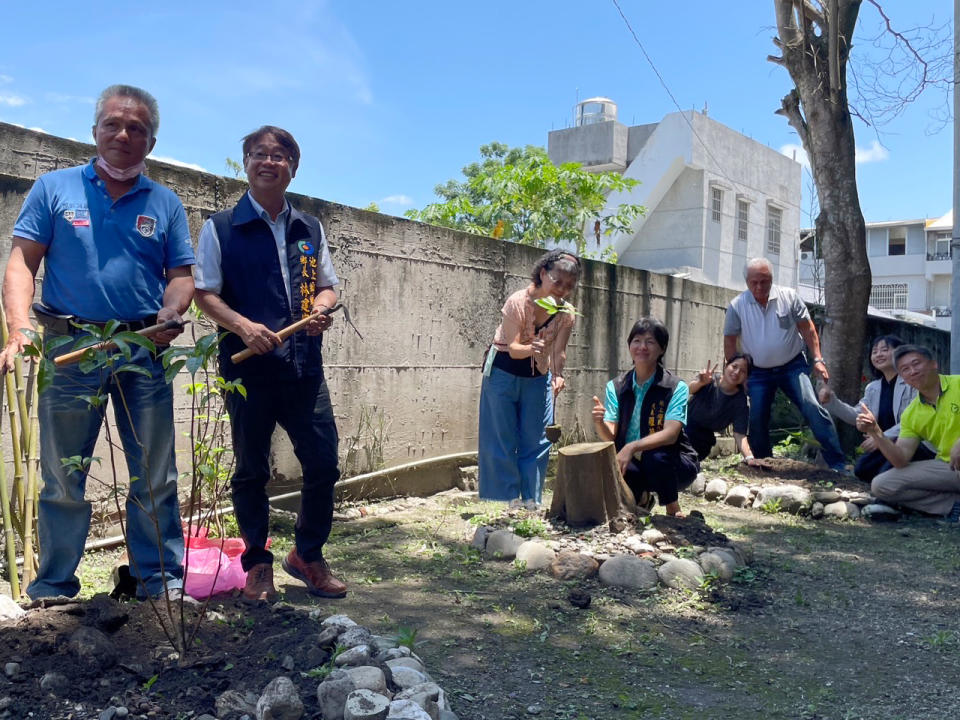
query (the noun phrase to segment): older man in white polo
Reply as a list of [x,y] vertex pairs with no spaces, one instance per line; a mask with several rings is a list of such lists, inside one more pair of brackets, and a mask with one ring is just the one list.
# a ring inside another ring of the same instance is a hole
[[835,426],[828,412],[819,404],[809,376],[811,367],[804,355],[804,348],[809,352],[813,369],[825,382],[829,380],[829,374],[820,351],[819,337],[806,307],[794,290],[773,284],[773,267],[769,260],[763,257],[750,259],[746,264],[744,273],[748,289],[733,299],[727,310],[724,328],[724,352],[727,359],[737,352],[738,339],[742,351],[751,354],[755,364],[746,385],[750,401],[749,442],[756,457],[769,457],[772,452],[769,430],[771,408],[778,389],[800,410],[821,446],[824,461],[834,470],[845,471],[845,457],[840,445]]

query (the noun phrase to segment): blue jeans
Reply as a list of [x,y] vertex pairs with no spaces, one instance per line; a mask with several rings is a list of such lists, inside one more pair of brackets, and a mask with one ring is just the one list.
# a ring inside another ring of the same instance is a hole
[[479,496],[484,499],[508,501],[519,497],[525,500],[541,501],[551,444],[544,433],[552,415],[553,399],[549,375],[534,377],[518,377],[493,366],[490,376],[482,379],[479,416],[478,451],[478,474]]
[[792,360],[781,366],[773,368],[754,367],[747,380],[747,389],[750,405],[748,440],[755,457],[769,457],[772,453],[769,431],[771,409],[778,387],[788,398],[801,412],[821,446],[824,461],[833,469],[842,469],[845,464],[845,456],[840,445],[835,425],[829,414],[818,402],[809,376],[809,366],[801,353]]
[[[57,369],[51,386],[39,398],[42,487],[39,500],[38,517],[40,560],[38,575],[26,590],[31,598],[77,594],[81,586],[75,571],[81,559],[90,524],[91,506],[84,496],[88,473],[65,469],[60,458],[91,457],[107,407],[93,408],[82,397],[107,393],[113,404],[119,436],[131,480],[124,511],[131,575],[141,580],[137,595],[157,594],[163,590],[165,577],[168,589],[182,587],[182,559],[184,546],[177,493],[177,471],[175,463],[172,388],[165,380],[162,363],[144,348],[135,348],[130,362],[149,371],[149,377],[133,372],[109,373],[102,369],[83,374],[76,363]],[[103,457],[100,463],[92,462],[89,473],[100,483],[113,486],[110,457]]]

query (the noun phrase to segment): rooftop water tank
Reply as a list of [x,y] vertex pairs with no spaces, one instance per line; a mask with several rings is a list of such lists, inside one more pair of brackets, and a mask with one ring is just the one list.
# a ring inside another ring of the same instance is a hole
[[617,104],[608,98],[602,97],[595,97],[579,102],[575,108],[575,117],[574,122],[576,127],[598,123],[617,120]]

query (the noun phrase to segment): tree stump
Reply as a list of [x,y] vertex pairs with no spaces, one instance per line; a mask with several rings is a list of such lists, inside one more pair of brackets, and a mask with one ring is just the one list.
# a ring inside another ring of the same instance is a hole
[[565,520],[569,525],[596,525],[613,521],[625,514],[635,514],[637,510],[636,501],[632,492],[623,479],[618,468],[614,443],[609,441],[567,445],[559,450],[559,462],[549,516]]

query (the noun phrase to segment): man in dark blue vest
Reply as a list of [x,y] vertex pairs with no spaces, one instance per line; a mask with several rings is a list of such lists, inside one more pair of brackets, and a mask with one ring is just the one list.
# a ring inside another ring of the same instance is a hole
[[[271,553],[265,548],[270,520],[266,487],[270,476],[269,453],[272,435],[277,423],[288,433],[303,472],[300,510],[295,529],[296,545],[282,562],[284,570],[305,583],[311,595],[336,598],[346,596],[346,585],[332,574],[321,552],[331,530],[335,483],[339,477],[337,450],[338,436],[322,366],[321,333],[331,325],[329,316],[317,316],[301,331],[282,341],[276,332],[297,321],[337,303],[337,281],[320,221],[291,207],[284,194],[301,160],[299,147],[290,133],[275,126],[263,126],[243,139],[243,160],[250,188],[233,209],[214,214],[203,226],[199,240],[196,284],[198,305],[227,333],[220,344],[220,372],[226,380],[242,379],[246,397],[230,392],[225,399],[231,420],[236,470],[231,482],[234,509],[246,546],[241,562],[248,578],[242,595],[249,601],[271,600],[276,596]],[[256,354],[240,364],[233,364],[231,356],[247,347]]]

